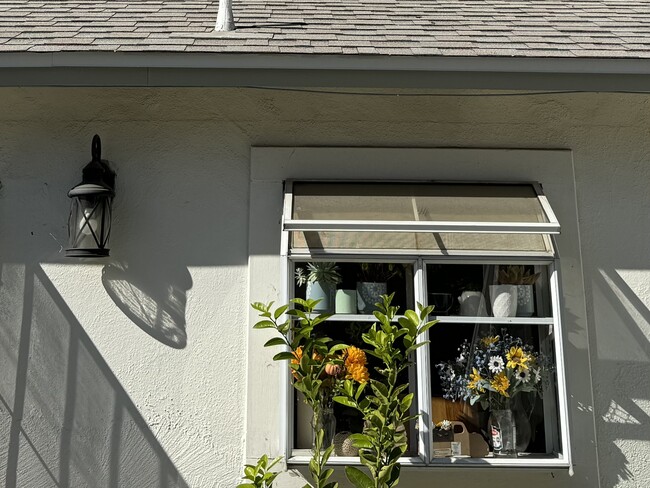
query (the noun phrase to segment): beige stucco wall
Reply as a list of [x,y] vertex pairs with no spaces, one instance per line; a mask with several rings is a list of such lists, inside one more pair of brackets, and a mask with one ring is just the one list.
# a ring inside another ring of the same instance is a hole
[[[570,336],[571,348],[591,357],[594,396],[570,397],[572,415],[585,424],[595,419],[601,487],[642,487],[650,485],[650,469],[644,461],[650,453],[650,270],[649,266],[650,96],[581,94],[526,97],[370,97],[227,89],[15,89],[0,89],[0,441],[0,475],[9,487],[89,486],[234,487],[245,458],[248,310],[248,258],[249,159],[251,146],[370,146],[531,148],[569,149],[573,152],[586,296],[588,332]],[[79,181],[81,168],[89,159],[92,134],[102,135],[104,155],[116,167],[118,179],[111,261],[88,264],[66,261],[60,250],[66,246],[67,190]],[[596,461],[576,466],[576,474],[537,472],[458,472],[425,475],[440,486],[461,486],[481,481],[486,488],[516,482],[534,486],[582,487],[599,486]],[[591,437],[573,431],[574,450],[592,452]],[[404,479],[408,484],[423,474],[416,472]]]

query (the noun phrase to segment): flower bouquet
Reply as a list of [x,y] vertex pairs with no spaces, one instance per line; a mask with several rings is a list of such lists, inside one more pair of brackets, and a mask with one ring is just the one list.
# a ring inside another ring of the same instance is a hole
[[[489,335],[479,339],[473,344],[466,340],[459,348],[459,355],[455,360],[437,364],[442,385],[444,398],[454,401],[461,400],[467,401],[472,405],[479,403],[483,409],[491,411],[491,435],[495,454],[507,450],[511,455],[516,449],[516,436],[514,422],[512,418],[512,402],[520,393],[533,392],[541,397],[543,389],[543,380],[551,369],[548,360],[530,345],[504,331],[500,336]],[[497,412],[510,412],[509,419],[501,421],[508,425],[494,428],[499,422]]]

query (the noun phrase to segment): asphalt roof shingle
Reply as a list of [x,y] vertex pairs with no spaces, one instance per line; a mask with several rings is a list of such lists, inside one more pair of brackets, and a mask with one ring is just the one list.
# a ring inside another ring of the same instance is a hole
[[213,32],[219,1],[176,0],[112,1],[108,0],[36,1],[0,0],[0,52],[103,51],[269,53],[470,56],[560,57],[650,58],[650,0],[581,0],[577,1],[543,0],[516,1],[498,0],[408,0],[404,1],[372,0],[234,0],[234,12],[237,30],[230,33]]

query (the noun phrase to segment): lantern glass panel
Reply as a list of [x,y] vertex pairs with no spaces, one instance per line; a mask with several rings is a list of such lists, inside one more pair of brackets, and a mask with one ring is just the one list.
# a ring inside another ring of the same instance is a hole
[[70,232],[70,249],[83,249],[87,250],[96,249],[103,250],[107,243],[110,232],[110,204],[111,198],[106,195],[98,196],[82,196],[73,198],[72,203],[69,226]]

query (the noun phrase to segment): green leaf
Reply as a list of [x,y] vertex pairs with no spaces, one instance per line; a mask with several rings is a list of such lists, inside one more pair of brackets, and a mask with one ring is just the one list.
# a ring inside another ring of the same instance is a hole
[[286,343],[284,339],[279,337],[274,337],[276,338],[269,339],[264,345],[264,347],[268,347],[282,345],[286,345]]
[[336,396],[332,399],[336,402],[351,408],[356,408],[356,404],[344,396]]
[[349,439],[352,443],[354,447],[361,448],[371,449],[373,446],[369,436],[364,434],[353,434],[349,436]]
[[367,475],[357,468],[350,466],[346,466],[345,470],[348,480],[353,484],[355,488],[373,488],[373,483],[371,479]]
[[329,349],[329,353],[332,354],[339,351],[344,350],[349,348],[349,345],[345,344],[338,344],[334,346],[333,346]]
[[253,326],[254,329],[258,329],[275,328],[275,324],[273,321],[267,320],[263,320],[258,322]]
[[288,309],[288,305],[284,305],[276,309],[276,310],[273,315],[276,320],[283,314],[284,314],[287,309]]
[[251,487],[255,488],[255,485],[251,483],[242,483],[238,485],[237,484],[237,488],[244,488]]
[[413,393],[410,393],[403,398],[400,405],[400,410],[404,413],[408,411],[412,403],[413,397]]
[[284,351],[286,352],[280,352],[273,356],[273,360],[277,361],[282,360],[290,360],[295,359],[295,356],[290,352]]
[[399,478],[400,476],[401,466],[398,464],[394,466],[387,481],[386,482],[387,488],[391,488],[395,486],[399,483]]
[[373,381],[371,384],[371,388],[376,395],[382,399],[386,401],[388,400],[388,388],[382,383],[377,381]]

